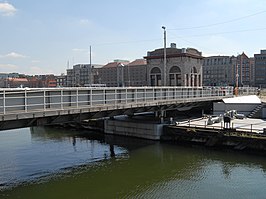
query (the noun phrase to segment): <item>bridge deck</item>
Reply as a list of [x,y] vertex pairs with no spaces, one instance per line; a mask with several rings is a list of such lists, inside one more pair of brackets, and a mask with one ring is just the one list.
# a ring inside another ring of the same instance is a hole
[[163,110],[171,110],[188,106],[192,107],[200,103],[220,100],[224,98],[233,96],[233,87],[219,88],[220,87],[211,88],[177,87],[121,87],[117,88],[109,87],[96,88],[90,87],[79,87],[77,88],[51,88],[29,89],[0,89],[0,130],[4,129],[35,125],[40,125],[54,123],[66,122],[72,120],[81,120],[93,118],[107,117],[112,116],[125,114],[129,115],[138,112],[153,112]]

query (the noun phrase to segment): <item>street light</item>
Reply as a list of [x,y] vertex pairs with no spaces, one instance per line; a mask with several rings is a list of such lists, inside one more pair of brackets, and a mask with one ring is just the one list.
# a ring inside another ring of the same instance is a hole
[[163,72],[164,86],[166,86],[166,27],[164,26],[162,26],[162,28],[164,31],[164,61]]
[[238,65],[236,62],[236,84],[235,91],[235,95],[238,96],[238,85],[239,87],[238,83],[239,79],[238,81],[239,77],[238,70]]

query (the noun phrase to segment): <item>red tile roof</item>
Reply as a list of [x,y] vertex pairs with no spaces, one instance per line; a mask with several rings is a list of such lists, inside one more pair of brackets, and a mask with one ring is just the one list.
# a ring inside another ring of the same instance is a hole
[[9,81],[18,82],[27,82],[29,81],[25,78],[8,78]]
[[127,62],[113,62],[109,63],[103,66],[102,68],[112,68],[116,67],[120,64],[126,65],[129,63]]
[[128,64],[128,66],[144,65],[148,64],[147,63],[146,59],[137,59],[133,61]]

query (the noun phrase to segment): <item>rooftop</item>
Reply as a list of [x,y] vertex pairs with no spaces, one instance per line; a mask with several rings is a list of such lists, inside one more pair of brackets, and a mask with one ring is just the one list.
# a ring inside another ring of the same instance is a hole
[[[168,48],[166,48],[166,56],[169,57],[189,57],[202,59],[202,53],[197,50],[198,49],[190,48],[184,48],[180,49],[172,47]],[[153,51],[150,51],[148,52],[146,57],[143,58],[147,59],[155,59],[162,58],[164,55],[164,48],[160,48]]]
[[243,96],[231,98],[227,98],[223,99],[223,102],[227,104],[260,104],[261,102],[261,100],[255,95],[250,95],[248,96]]
[[126,65],[129,64],[129,61],[120,61],[122,62],[118,61],[113,61],[115,62],[111,62],[103,66],[102,68],[112,68],[116,67],[120,64]]
[[137,59],[133,61],[128,64],[128,66],[135,66],[142,65],[146,65],[147,63],[146,59]]

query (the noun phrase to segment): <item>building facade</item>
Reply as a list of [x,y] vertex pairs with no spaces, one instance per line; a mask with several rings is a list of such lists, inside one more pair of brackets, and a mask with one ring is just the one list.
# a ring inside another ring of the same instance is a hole
[[144,59],[137,59],[137,60],[130,62],[126,60],[114,60],[114,62],[111,62],[105,65],[101,68],[97,68],[95,73],[97,74],[97,77],[95,77],[95,84],[103,84],[110,87],[115,86],[113,87],[119,86],[117,87],[130,86],[147,86],[147,70],[146,60]]
[[71,87],[76,87],[88,85],[93,83],[94,82],[93,77],[92,69],[93,67],[89,64],[78,64],[73,66],[73,69],[67,69],[66,86]]
[[254,63],[252,58],[250,58],[243,52],[242,54],[237,56],[237,61],[236,66],[238,70],[238,72],[236,75],[236,72],[234,77],[236,77],[237,75],[238,74],[238,85],[241,86],[254,86],[255,75],[254,72]]
[[234,75],[235,74],[234,67],[236,60],[236,58],[232,56],[233,57],[225,56],[210,56],[212,57],[208,57],[204,58],[203,65],[203,85],[206,86],[226,86],[233,85],[235,84]]
[[65,87],[66,85],[66,75],[62,73],[60,76],[56,76],[56,83],[57,87]]
[[19,75],[19,77],[10,77],[2,79],[0,79],[0,86],[4,88],[22,88],[26,87],[31,88],[36,88],[53,87],[57,87],[56,82],[55,76],[52,74],[48,74],[50,75],[36,75],[32,76],[26,75]]
[[124,67],[124,71],[125,83],[126,86],[147,86],[147,61],[144,59],[136,59],[136,60],[131,62]]
[[256,54],[254,55],[255,63],[255,86],[263,88],[266,88],[266,50],[261,50],[260,54]]
[[[137,59],[134,61],[130,62],[126,60],[115,60],[101,67],[94,67],[90,68],[90,66],[85,64],[81,65],[74,65],[72,69],[67,69],[66,85],[71,87],[75,86],[98,85],[104,85],[109,87],[138,86],[163,86],[164,78],[164,49],[158,49],[147,53],[147,56],[142,59]],[[202,86],[202,63],[203,58],[201,52],[192,48],[177,49],[172,43],[171,48],[166,48],[166,59],[165,82],[165,86],[179,86],[198,87]]]
[[100,68],[95,69],[97,76],[95,79],[94,83],[97,84],[103,84],[109,87],[125,86],[125,78],[124,69],[129,62],[130,61],[124,60],[114,60],[114,62],[111,62],[107,64]]
[[250,58],[244,53],[236,57],[234,56],[212,56],[204,58],[203,65],[203,85],[206,86],[254,86],[255,77],[254,60],[253,58]]
[[202,86],[202,65],[203,61],[202,53],[197,50],[192,48],[182,49],[177,49],[175,44],[171,44],[171,48],[166,48],[166,70],[164,67],[164,48],[153,50],[155,51],[148,52],[145,58],[147,61],[147,84],[150,86],[179,86],[198,87]]

